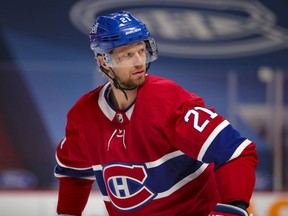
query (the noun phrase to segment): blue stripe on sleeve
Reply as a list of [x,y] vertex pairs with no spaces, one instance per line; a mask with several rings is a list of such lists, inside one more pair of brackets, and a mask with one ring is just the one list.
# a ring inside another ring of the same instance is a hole
[[235,151],[246,139],[247,138],[241,137],[241,136],[238,131],[234,129],[231,125],[229,125],[223,129],[215,138],[211,143],[207,150],[206,151],[203,158],[203,162],[210,163],[210,162],[214,162],[215,164],[215,168],[219,167],[219,166],[227,161],[228,161]]
[[88,169],[78,170],[73,169],[64,167],[62,167],[59,165],[58,164],[55,168],[55,174],[57,174],[63,176],[79,178],[95,177],[95,176],[94,172],[92,168]]

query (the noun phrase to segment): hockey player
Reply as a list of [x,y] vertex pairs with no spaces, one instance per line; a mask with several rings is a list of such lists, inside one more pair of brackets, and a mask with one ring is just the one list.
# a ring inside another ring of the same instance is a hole
[[243,137],[220,115],[212,108],[206,108],[202,98],[185,90],[170,80],[147,74],[151,62],[158,58],[158,51],[156,43],[143,23],[128,12],[124,11],[98,17],[90,32],[91,48],[94,52],[99,69],[108,79],[107,83],[87,93],[80,98],[68,113],[65,138],[59,143],[56,153],[57,165],[54,172],[60,184],[57,211],[59,215],[81,215],[86,204],[94,179],[100,188],[107,211],[112,216],[214,216],[248,216],[247,210],[255,184],[255,170],[258,161],[254,143]]

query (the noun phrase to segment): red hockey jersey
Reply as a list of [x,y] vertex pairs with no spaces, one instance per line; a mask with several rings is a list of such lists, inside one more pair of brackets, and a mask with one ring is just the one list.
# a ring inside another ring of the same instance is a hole
[[57,165],[55,169],[55,176],[60,180],[58,207],[57,212],[80,215],[87,201],[92,182],[96,179],[110,216],[134,215],[139,216],[153,216],[182,215],[207,216],[217,202],[227,202],[237,200],[242,200],[249,203],[255,183],[255,168],[257,164],[257,156],[254,143],[243,137],[221,116],[212,109],[206,108],[202,99],[196,95],[188,92],[172,81],[148,74],[145,83],[139,89],[135,102],[124,111],[115,110],[109,100],[110,82],[82,96],[68,113],[65,138],[58,145],[56,155]]

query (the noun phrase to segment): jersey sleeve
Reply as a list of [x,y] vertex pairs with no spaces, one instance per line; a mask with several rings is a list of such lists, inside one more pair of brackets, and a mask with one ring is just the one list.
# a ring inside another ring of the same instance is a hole
[[79,131],[77,128],[77,124],[73,123],[73,115],[71,111],[68,114],[66,127],[65,136],[62,140],[58,145],[56,151],[56,157],[57,165],[55,169],[55,173],[56,177],[60,178],[65,177],[71,177],[76,178],[89,179],[94,180],[95,178],[91,163],[88,156],[88,151]]
[[63,214],[80,215],[84,209],[88,199],[95,177],[91,164],[88,158],[87,150],[75,123],[73,123],[72,118],[73,115],[70,111],[68,114],[65,136],[62,141],[58,145],[56,151],[56,160],[57,164],[55,168],[54,174],[59,181],[59,188],[58,199],[57,212]]
[[168,121],[167,126],[168,136],[174,146],[188,155],[204,163],[213,163],[215,166],[215,172],[220,194],[224,202],[228,202],[236,200],[241,200],[249,203],[255,183],[255,171],[258,160],[254,142],[244,137],[225,119],[221,115],[217,114],[213,108],[206,108],[200,103],[195,103],[195,101],[188,101],[182,105],[173,113]]

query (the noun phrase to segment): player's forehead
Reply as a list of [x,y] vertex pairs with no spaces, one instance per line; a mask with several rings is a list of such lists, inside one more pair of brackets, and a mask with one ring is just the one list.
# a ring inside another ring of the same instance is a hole
[[145,42],[141,41],[139,42],[138,42],[131,44],[119,47],[114,49],[111,53],[115,54],[119,53],[128,52],[133,52],[134,50],[138,50],[144,48],[145,46]]

